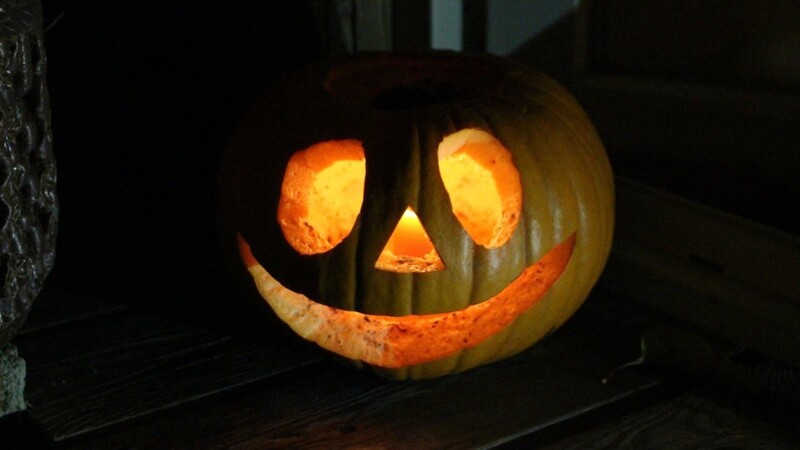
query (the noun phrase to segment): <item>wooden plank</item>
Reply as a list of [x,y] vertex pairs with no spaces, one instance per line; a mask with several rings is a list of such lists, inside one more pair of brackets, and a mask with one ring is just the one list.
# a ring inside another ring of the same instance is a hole
[[124,306],[88,296],[74,296],[49,283],[45,283],[44,287],[34,302],[28,317],[23,327],[17,335],[31,334],[49,328],[63,325],[125,310]]
[[380,379],[368,373],[330,362],[320,363],[300,369],[171,410],[169,414],[156,414],[90,435],[75,438],[66,443],[67,448],[112,448],[122,446],[146,448],[155,444],[167,448],[322,448],[364,446],[383,448],[402,448],[413,442],[414,448],[461,448],[499,445],[514,437],[540,433],[557,423],[624,399],[649,396],[660,387],[660,381],[645,373],[629,370],[605,386],[601,381],[613,368],[638,356],[638,331],[652,319],[622,306],[614,307],[603,301],[590,299],[583,311],[562,330],[517,357],[455,376],[419,382],[398,382]]
[[800,237],[771,228],[667,193],[623,178],[617,178],[617,205],[618,217],[616,238],[635,247],[649,249],[689,262],[698,272],[706,273],[711,269],[732,281],[736,280],[755,289],[783,298],[785,302],[800,307],[800,241]]
[[88,436],[65,443],[65,448],[111,448],[125,446],[147,448],[156,445],[166,448],[225,448],[261,433],[267,433],[274,438],[276,444],[292,440],[289,430],[312,419],[338,414],[361,405],[404,397],[419,388],[421,384],[392,382],[332,362],[328,362],[266,381],[228,392],[223,396],[214,396],[174,410],[168,415],[156,415],[103,432],[96,436]]
[[458,378],[451,378],[433,383],[429,388],[410,396],[385,403],[376,399],[353,410],[284,428],[279,436],[269,433],[264,433],[237,444],[237,448],[265,448],[277,444],[301,448],[348,448],[357,447],[398,448],[411,444],[415,447],[428,449],[490,447],[506,441],[511,436],[538,432],[575,414],[596,408],[607,402],[618,401],[622,394],[619,390],[585,379],[574,373],[549,365],[543,364],[490,368],[475,371]]
[[797,181],[796,169],[800,164],[800,111],[800,96],[755,90],[741,90],[686,81],[616,75],[594,75],[582,77],[571,87],[595,125],[608,151],[615,173],[747,218],[800,235],[800,213],[797,208],[788,207],[800,199],[800,185]]
[[617,226],[613,253],[603,279],[603,287],[630,299],[643,302],[715,335],[793,365],[800,366],[800,238],[631,182],[620,179],[617,185]]
[[688,392],[628,415],[606,422],[599,426],[577,433],[541,448],[547,450],[629,448],[664,448],[739,448],[796,449],[800,440],[800,430],[795,426],[778,427],[736,407],[718,402],[695,392]]
[[125,312],[22,336],[15,343],[28,362],[28,387],[26,397],[31,406],[29,412],[57,441],[132,419],[279,374],[317,361],[319,357],[300,346],[275,341],[272,346],[257,342],[243,343],[228,336],[142,314]]

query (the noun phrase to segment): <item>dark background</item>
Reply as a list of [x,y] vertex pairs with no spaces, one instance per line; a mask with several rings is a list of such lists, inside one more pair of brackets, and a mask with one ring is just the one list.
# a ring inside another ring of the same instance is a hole
[[231,297],[225,271],[218,254],[214,218],[214,194],[218,162],[233,128],[255,96],[280,74],[327,55],[309,3],[301,1],[241,0],[226,2],[201,0],[116,2],[44,0],[43,5],[50,95],[60,203],[60,224],[55,267],[47,284],[105,300],[213,322],[238,313],[227,304]]
[[[219,159],[238,120],[252,101],[280,75],[341,50],[334,39],[332,2],[323,0],[134,1],[43,0],[49,86],[61,208],[56,266],[47,283],[61,289],[215,324],[234,324],[268,314],[268,309],[243,297],[235,288],[218,252],[214,216],[214,192]],[[800,231],[800,185],[797,174],[800,169],[800,8],[794,0],[689,1],[669,0],[642,3],[613,0],[591,0],[549,25],[509,55],[558,79],[579,98],[603,140],[617,174],[795,235]],[[394,1],[392,43],[397,50],[416,49],[428,45],[427,1]],[[492,30],[492,6],[503,2],[464,1],[464,49],[493,51],[490,38],[506,29]],[[536,30],[536,16],[508,13],[509,19]]]

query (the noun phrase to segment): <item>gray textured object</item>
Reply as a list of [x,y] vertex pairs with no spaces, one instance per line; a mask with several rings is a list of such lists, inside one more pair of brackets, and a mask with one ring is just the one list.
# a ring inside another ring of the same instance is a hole
[[44,49],[41,5],[38,0],[0,0],[0,350],[4,347],[22,325],[54,261],[58,205],[55,193],[56,169],[53,157],[49,102],[45,80],[46,63]]
[[23,393],[24,393],[26,368],[24,360],[18,356],[16,347],[10,344],[6,344],[4,348],[0,348],[0,418],[4,415],[19,411],[24,410],[26,406]]

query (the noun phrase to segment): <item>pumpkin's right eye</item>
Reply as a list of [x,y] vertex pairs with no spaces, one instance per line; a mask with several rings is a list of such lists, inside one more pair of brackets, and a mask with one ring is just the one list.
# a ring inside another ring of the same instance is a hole
[[319,143],[293,154],[287,165],[283,180],[278,209],[278,220],[287,242],[298,252],[306,255],[324,253],[335,247],[350,234],[362,206],[366,169],[364,151],[360,142],[356,140],[333,140]]

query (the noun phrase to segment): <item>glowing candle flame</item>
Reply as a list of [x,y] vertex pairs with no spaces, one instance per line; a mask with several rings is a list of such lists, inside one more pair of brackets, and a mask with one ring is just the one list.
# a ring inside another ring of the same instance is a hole
[[391,250],[395,255],[400,256],[415,257],[422,258],[434,248],[415,212],[409,207],[404,212],[387,244],[387,249]]
[[379,269],[397,272],[428,272],[445,269],[438,255],[433,244],[416,214],[409,206],[403,214],[387,243],[376,265]]

